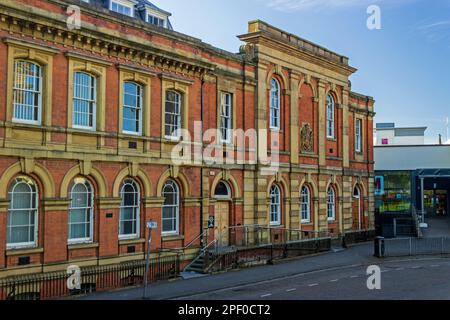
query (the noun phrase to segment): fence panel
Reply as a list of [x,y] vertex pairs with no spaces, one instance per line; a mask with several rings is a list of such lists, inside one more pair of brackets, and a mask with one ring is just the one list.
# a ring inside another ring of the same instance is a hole
[[405,256],[410,256],[411,254],[411,239],[409,238],[401,238],[397,239],[386,239],[385,242],[385,251],[384,255],[387,257],[392,256],[398,256],[396,257]]
[[408,256],[431,255],[450,254],[450,238],[444,237],[436,237],[434,238],[408,238],[386,239],[384,241],[384,257],[401,257]]

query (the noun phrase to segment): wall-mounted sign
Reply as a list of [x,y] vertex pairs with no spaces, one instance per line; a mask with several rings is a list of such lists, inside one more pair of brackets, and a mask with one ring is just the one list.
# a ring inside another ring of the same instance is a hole
[[157,229],[157,222],[153,221],[149,221],[148,223],[147,221],[147,228],[150,229]]
[[215,227],[215,217],[213,216],[209,216],[208,221],[208,228],[211,229]]
[[375,196],[380,196],[384,195],[384,177],[382,176],[376,176],[374,180],[375,180],[375,192],[374,190]]

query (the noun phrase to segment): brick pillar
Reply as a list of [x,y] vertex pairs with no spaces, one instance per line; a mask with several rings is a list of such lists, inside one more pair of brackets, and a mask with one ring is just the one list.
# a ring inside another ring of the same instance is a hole
[[300,149],[299,136],[299,101],[299,76],[296,74],[291,74],[290,89],[291,89],[290,102],[290,151],[291,155],[290,162],[293,164],[299,164],[299,153]]
[[326,100],[325,87],[326,83],[320,79],[318,87],[318,115],[319,131],[318,135],[319,139],[318,147],[319,161],[319,166],[325,166],[326,164],[326,106]]
[[48,199],[43,200],[43,214],[45,215],[44,222],[44,227],[40,228],[43,232],[44,264],[59,262],[63,262],[67,260],[68,225],[68,215],[70,204],[70,200]]
[[349,108],[348,106],[349,94],[348,90],[344,90],[343,93],[342,107],[343,111],[342,132],[342,152],[343,164],[344,168],[349,168],[350,166],[350,155],[352,151],[350,151],[349,142]]
[[99,216],[97,220],[98,222],[98,239],[99,247],[98,251],[99,257],[109,257],[118,255],[119,245],[119,239],[118,235],[119,227],[119,216],[121,200],[120,198],[100,198],[98,201],[98,208],[99,206],[98,214]]
[[147,223],[151,220],[157,222],[158,228],[152,231],[152,242],[150,250],[154,253],[157,249],[161,248],[162,216],[162,208],[165,199],[162,197],[152,197],[150,198],[145,198],[143,202],[143,210],[142,214],[143,218],[143,224],[144,232],[142,237],[145,237],[146,242],[144,246],[145,252],[147,252],[148,246],[147,240],[149,232],[148,228],[146,227]]

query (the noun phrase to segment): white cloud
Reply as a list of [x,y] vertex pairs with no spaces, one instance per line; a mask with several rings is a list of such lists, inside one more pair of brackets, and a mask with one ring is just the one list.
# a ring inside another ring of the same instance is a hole
[[429,41],[434,42],[442,42],[447,41],[450,37],[450,20],[442,20],[440,21],[436,21],[431,23],[423,24],[417,27],[416,26],[416,30],[426,37]]
[[445,21],[440,21],[418,27],[419,30],[425,30],[439,27],[446,26],[450,26],[450,20],[443,20]]

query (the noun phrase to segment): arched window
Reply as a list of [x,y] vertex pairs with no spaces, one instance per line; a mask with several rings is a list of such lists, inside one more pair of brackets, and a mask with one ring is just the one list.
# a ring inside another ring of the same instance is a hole
[[18,177],[13,183],[9,191],[10,205],[7,218],[7,248],[26,247],[37,246],[37,230],[38,208],[38,194],[36,184],[30,179],[26,177]]
[[273,129],[280,129],[280,85],[278,81],[274,77],[271,81],[270,96],[270,128]]
[[270,224],[273,225],[280,225],[281,223],[281,193],[280,189],[277,185],[273,185],[271,188],[270,197]]
[[39,124],[41,121],[42,91],[42,68],[38,65],[29,61],[21,60],[16,60],[14,64],[13,102],[13,121],[26,123]]
[[170,90],[166,91],[165,114],[165,136],[169,139],[180,138],[181,134],[178,129],[181,129],[181,110],[182,96],[177,92]]
[[139,187],[136,182],[130,179],[126,179],[123,184],[120,192],[121,200],[120,212],[119,225],[119,238],[139,238],[140,204],[140,192]]
[[73,127],[84,129],[95,130],[96,112],[96,78],[88,73],[82,72],[74,72],[73,99],[73,113],[72,117]]
[[83,178],[76,178],[70,193],[71,204],[69,210],[68,237],[69,243],[91,242],[93,239],[93,188],[87,179]]
[[180,197],[179,188],[177,184],[172,180],[168,180],[164,185],[162,195],[165,199],[164,204],[162,210],[162,234],[179,234],[179,223],[180,201]]
[[227,183],[226,183],[222,181],[218,183],[215,189],[215,197],[218,198],[230,198],[231,196],[230,188]]
[[330,93],[327,97],[327,109],[326,107],[327,113],[327,138],[335,139],[335,104],[334,99]]
[[142,87],[134,82],[124,82],[124,86],[123,90],[124,94],[123,109],[123,132],[131,134],[142,134],[142,100],[143,102],[142,93]]
[[329,221],[334,221],[336,218],[336,208],[335,204],[336,204],[335,192],[333,187],[331,186],[329,186],[327,193],[327,216]]
[[311,221],[311,200],[310,191],[308,187],[307,186],[303,186],[301,192],[301,217],[302,223],[310,223]]

